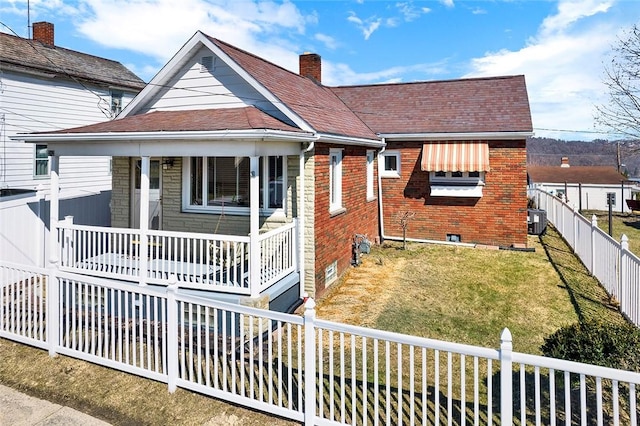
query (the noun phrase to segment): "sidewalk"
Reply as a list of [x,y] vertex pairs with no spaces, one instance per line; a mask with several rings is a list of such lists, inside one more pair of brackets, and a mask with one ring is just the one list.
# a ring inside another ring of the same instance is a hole
[[108,426],[109,424],[85,414],[72,409],[26,395],[6,386],[0,385],[0,425],[25,426],[30,426],[34,425],[43,426],[65,425],[76,426]]

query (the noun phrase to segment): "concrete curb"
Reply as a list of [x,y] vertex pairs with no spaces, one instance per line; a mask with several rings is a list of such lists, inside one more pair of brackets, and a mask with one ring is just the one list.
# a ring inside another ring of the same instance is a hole
[[39,399],[26,395],[6,386],[0,385],[0,425],[27,426],[53,426],[58,425],[81,426],[108,426],[110,424],[70,408]]

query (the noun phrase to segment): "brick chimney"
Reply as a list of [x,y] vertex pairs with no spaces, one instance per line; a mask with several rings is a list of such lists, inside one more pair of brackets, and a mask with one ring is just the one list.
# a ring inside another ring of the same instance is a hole
[[47,22],[33,22],[32,33],[33,33],[32,38],[37,41],[49,46],[54,46],[54,24]]
[[562,157],[561,160],[561,167],[566,168],[570,167],[569,160],[569,158],[567,157]]
[[321,83],[321,59],[320,55],[313,53],[305,53],[299,56],[299,75],[310,78],[316,81],[317,83]]

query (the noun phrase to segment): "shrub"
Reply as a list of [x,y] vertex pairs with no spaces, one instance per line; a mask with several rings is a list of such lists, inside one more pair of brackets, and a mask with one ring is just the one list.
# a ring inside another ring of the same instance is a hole
[[586,321],[563,327],[551,335],[546,337],[541,349],[545,356],[579,362],[632,371],[640,372],[640,329],[628,323],[608,324],[597,321]]

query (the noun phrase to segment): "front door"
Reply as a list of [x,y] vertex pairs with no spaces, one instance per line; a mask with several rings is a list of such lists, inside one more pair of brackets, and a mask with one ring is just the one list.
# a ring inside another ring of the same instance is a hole
[[[156,159],[150,159],[150,174],[149,178],[150,182],[149,199],[149,229],[157,230],[161,228],[161,211],[161,185],[160,160]],[[132,204],[131,217],[133,218],[132,225],[134,229],[139,229],[140,221],[141,167],[141,160],[137,160],[132,163],[132,172],[131,170],[133,194],[132,195]]]

